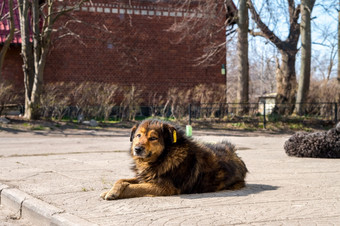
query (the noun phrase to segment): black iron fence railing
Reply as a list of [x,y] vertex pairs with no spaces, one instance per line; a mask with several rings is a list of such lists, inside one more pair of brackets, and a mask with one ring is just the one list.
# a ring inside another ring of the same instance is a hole
[[297,104],[286,104],[250,103],[246,104],[234,103],[204,103],[202,104],[190,104],[186,106],[149,107],[147,106],[141,107],[144,116],[150,116],[173,117],[177,119],[183,119],[187,118],[189,125],[193,120],[206,119],[213,119],[216,121],[232,122],[249,121],[262,122],[265,129],[267,122],[276,121],[284,121],[288,116],[293,117],[297,120],[314,119],[337,122],[339,120],[340,112],[337,103],[301,103],[299,114],[295,113],[294,109]]
[[[186,120],[190,125],[193,121],[209,119],[218,122],[247,122],[262,123],[265,129],[268,122],[279,121],[284,121],[289,117],[298,120],[315,119],[323,121],[330,121],[335,123],[339,121],[340,117],[340,108],[337,103],[300,103],[300,113],[293,112],[297,104],[283,104],[259,103],[250,103],[246,104],[234,103],[203,103],[193,104],[170,104],[159,106],[143,106],[137,105],[105,106],[101,105],[95,106],[89,106],[85,109],[74,106],[73,107],[60,105],[50,106],[45,106],[42,110],[42,114],[43,118],[60,120],[62,119],[77,120],[81,118],[85,120],[90,119],[119,121],[120,120],[128,120],[141,119],[149,117],[156,117],[171,118],[179,120]],[[24,110],[22,105],[8,106],[8,109],[12,112],[20,112],[22,115]],[[5,109],[4,113],[9,112]]]

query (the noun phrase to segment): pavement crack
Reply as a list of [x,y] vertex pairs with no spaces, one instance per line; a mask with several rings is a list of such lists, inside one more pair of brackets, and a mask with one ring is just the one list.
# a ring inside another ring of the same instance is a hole
[[59,214],[66,213],[66,211],[64,210],[60,211],[58,211],[51,214],[51,216],[58,215]]
[[30,178],[38,176],[41,174],[58,173],[55,171],[50,171],[52,170],[48,171],[45,171],[39,172],[29,176],[22,178],[21,178],[18,180],[24,181]]

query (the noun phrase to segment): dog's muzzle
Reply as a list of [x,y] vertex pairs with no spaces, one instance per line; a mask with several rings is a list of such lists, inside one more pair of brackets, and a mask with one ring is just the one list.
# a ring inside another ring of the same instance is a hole
[[140,146],[136,146],[134,149],[134,155],[137,156],[143,156],[144,152],[144,147]]

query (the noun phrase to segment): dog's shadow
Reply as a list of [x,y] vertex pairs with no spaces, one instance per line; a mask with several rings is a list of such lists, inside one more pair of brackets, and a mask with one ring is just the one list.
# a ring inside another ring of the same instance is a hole
[[280,187],[276,186],[260,184],[246,184],[246,187],[239,190],[226,190],[218,192],[208,193],[190,194],[180,195],[181,198],[186,199],[196,199],[207,198],[226,197],[230,197],[247,196],[253,194],[257,194],[266,191],[271,191],[276,190]]

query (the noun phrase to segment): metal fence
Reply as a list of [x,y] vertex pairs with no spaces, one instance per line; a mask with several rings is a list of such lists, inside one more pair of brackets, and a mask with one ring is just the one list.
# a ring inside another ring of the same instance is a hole
[[[177,120],[186,121],[190,124],[193,122],[198,122],[204,120],[209,120],[215,122],[223,122],[238,123],[243,122],[247,123],[260,124],[265,128],[268,123],[277,121],[282,122],[312,120],[316,120],[335,123],[339,121],[340,117],[340,109],[337,103],[305,103],[301,104],[302,114],[297,115],[294,111],[289,112],[287,109],[294,109],[295,105],[283,105],[260,103],[250,103],[246,104],[232,103],[201,103],[199,104],[176,105],[172,104],[157,106],[137,106],[133,105],[123,106],[115,106],[108,109],[101,106],[93,106],[87,109],[83,109],[73,106],[50,106],[44,109],[42,113],[43,117],[48,119],[52,118],[58,120],[64,119],[75,120],[83,119],[86,120],[92,119],[103,120],[112,120],[116,121],[141,119],[149,117],[155,117],[172,118]],[[24,109],[22,105],[14,105],[7,109],[7,114],[9,111],[23,114]]]
[[186,106],[139,106],[139,112],[136,116],[148,117],[152,116],[165,117],[172,117],[181,120],[187,120],[190,125],[194,121],[208,119],[213,120],[216,122],[242,122],[263,123],[263,127],[266,128],[267,123],[279,121],[286,122],[290,120],[299,121],[307,120],[311,119],[337,123],[340,117],[340,110],[337,103],[301,103],[301,114],[297,115],[293,110],[296,105],[288,104],[284,104],[278,105],[262,103],[250,103],[246,104],[232,103],[206,103],[202,104],[190,104]]

